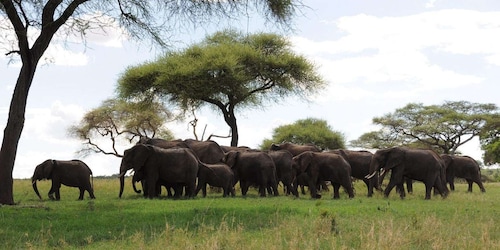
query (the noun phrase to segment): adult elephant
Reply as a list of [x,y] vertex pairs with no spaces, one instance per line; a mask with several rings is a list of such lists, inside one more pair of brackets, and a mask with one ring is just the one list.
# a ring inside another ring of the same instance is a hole
[[188,145],[188,147],[192,149],[198,157],[201,162],[211,164],[220,163],[224,156],[224,152],[218,143],[214,141],[199,141],[191,139],[187,139],[183,142]]
[[240,182],[241,191],[243,196],[247,195],[248,190],[251,185],[257,185],[259,189],[259,193],[261,197],[266,197],[266,189],[269,187],[275,196],[279,195],[276,178],[276,169],[272,158],[266,152],[251,151],[245,152],[235,151],[231,151],[226,153],[222,161],[227,164],[233,171],[235,176],[235,180]]
[[198,182],[195,194],[196,196],[201,189],[202,191],[203,197],[206,197],[206,188],[207,184],[213,187],[219,187],[223,189],[223,197],[227,197],[228,195],[235,196],[235,189],[234,191],[235,179],[234,174],[230,167],[222,162],[217,164],[201,164],[199,169],[198,176]]
[[441,154],[441,158],[444,160],[446,168],[446,182],[449,183],[451,191],[455,190],[454,181],[454,177],[463,178],[467,181],[468,185],[468,192],[472,192],[472,186],[475,182],[480,188],[481,192],[485,192],[485,189],[482,183],[481,178],[480,168],[478,163],[472,158],[468,156],[460,156],[444,154]]
[[373,154],[368,151],[358,151],[338,149],[339,150],[334,150],[326,151],[327,153],[331,153],[336,154],[341,156],[350,164],[351,168],[351,176],[355,178],[363,181],[367,187],[368,192],[366,196],[371,197],[373,194],[373,189],[381,190],[379,183],[379,176],[377,175],[373,176],[372,178],[368,179],[366,177],[370,172],[370,165],[372,158]]
[[351,167],[345,159],[339,155],[327,153],[306,151],[292,158],[294,162],[299,168],[300,173],[306,173],[309,178],[309,187],[312,198],[321,198],[321,195],[317,193],[316,185],[319,180],[324,181],[330,181],[334,189],[334,193],[333,198],[336,199],[340,198],[339,190],[341,186],[346,190],[350,198],[354,198],[354,193],[351,178]]
[[292,155],[293,156],[295,156],[299,154],[308,151],[319,152],[323,151],[320,148],[314,145],[310,144],[306,145],[303,145],[287,142],[279,144],[274,144],[274,143],[271,145],[270,150],[275,150],[273,151],[280,150],[285,150],[289,151]]
[[285,194],[290,192],[298,198],[298,193],[297,188],[293,187],[293,183],[296,177],[297,173],[297,169],[293,169],[292,158],[293,158],[292,154],[288,151],[284,150],[280,150],[276,151],[268,151],[268,153],[272,158],[276,168],[276,181],[279,182],[281,181],[286,189]]
[[[52,185],[48,193],[48,197],[52,200],[60,200],[60,190],[61,184],[72,187],[78,187],[80,191],[79,200],[83,200],[85,190],[89,193],[91,199],[95,199],[93,188],[91,183],[92,171],[83,161],[77,160],[66,161],[54,160],[49,159],[40,164],[35,168],[34,173],[31,179],[33,188],[37,196],[42,199],[39,193],[36,181],[44,179],[52,180]],[[55,198],[53,197],[55,192]]]
[[[186,196],[193,197],[196,186],[196,180],[200,162],[191,149],[183,148],[179,148],[165,149],[150,145],[141,144],[137,144],[131,148],[124,151],[124,155],[121,162],[119,175],[120,181],[120,189],[119,198],[122,194],[124,185],[124,176],[128,170],[133,169],[137,172],[144,171],[144,178],[147,184],[147,193],[149,198],[157,197],[156,184],[160,181],[166,182],[175,185],[179,185],[186,186]],[[156,185],[151,185],[153,183]]]
[[396,186],[401,190],[400,195],[401,199],[405,197],[403,186],[404,177],[415,180],[421,181],[425,184],[426,190],[425,199],[431,199],[431,190],[434,186],[444,198],[448,193],[444,184],[445,172],[444,163],[438,154],[431,150],[415,149],[411,149],[403,147],[395,147],[391,148],[377,150],[373,156],[370,166],[370,174],[366,178],[371,178],[377,174],[381,170],[384,172],[391,170],[391,175],[389,183],[384,192],[385,197],[388,197],[392,189]]

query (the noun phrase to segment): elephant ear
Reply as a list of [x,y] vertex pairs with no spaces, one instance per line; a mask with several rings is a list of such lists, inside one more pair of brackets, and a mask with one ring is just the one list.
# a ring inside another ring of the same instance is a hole
[[240,153],[239,151],[230,151],[226,153],[224,157],[224,161],[229,167],[233,169],[236,164],[237,158],[239,157]]
[[134,171],[141,171],[142,168],[149,157],[153,152],[154,150],[154,146],[148,145],[136,145],[135,151],[134,154],[132,161],[133,161],[132,165],[134,169]]
[[403,164],[406,152],[406,151],[400,148],[396,147],[394,147],[387,151],[387,154],[385,160],[386,165],[385,163],[384,169],[388,170],[393,168],[399,165]]
[[44,177],[47,179],[51,179],[51,177],[53,170],[57,163],[57,161],[55,160],[48,160],[46,165],[44,166],[43,171]]
[[446,168],[447,167],[452,163],[453,159],[451,155],[443,154],[442,156],[441,154],[441,158],[444,162]]
[[306,172],[310,165],[312,161],[313,157],[313,153],[309,151],[302,153],[298,156],[299,170],[301,173]]

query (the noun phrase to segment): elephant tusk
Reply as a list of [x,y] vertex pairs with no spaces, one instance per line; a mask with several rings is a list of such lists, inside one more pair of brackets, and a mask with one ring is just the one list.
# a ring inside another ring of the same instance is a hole
[[122,178],[125,174],[127,172],[123,172],[119,174],[118,177],[118,178]]
[[365,176],[366,179],[370,179],[374,177],[377,172],[376,171],[371,174]]
[[384,175],[386,171],[386,170],[387,169],[383,168],[380,174],[380,176],[384,176]]

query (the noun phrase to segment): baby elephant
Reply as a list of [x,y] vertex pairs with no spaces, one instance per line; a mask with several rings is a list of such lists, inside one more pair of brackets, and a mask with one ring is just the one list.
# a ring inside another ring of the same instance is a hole
[[198,173],[198,182],[195,194],[196,196],[201,188],[204,196],[202,197],[206,197],[206,183],[213,187],[219,187],[223,188],[223,197],[227,197],[228,195],[235,196],[235,192],[234,188],[235,180],[233,171],[225,163],[209,164],[202,163],[200,166]]
[[[89,194],[91,199],[95,198],[91,181],[92,171],[85,163],[79,160],[64,161],[52,160],[47,160],[36,167],[32,178],[31,178],[34,191],[40,199],[42,199],[39,193],[36,181],[44,179],[52,180],[52,186],[48,193],[48,197],[52,200],[60,200],[60,190],[61,184],[72,187],[78,187],[80,191],[79,200],[83,200],[84,193],[85,189]],[[53,197],[55,192],[55,198]]]

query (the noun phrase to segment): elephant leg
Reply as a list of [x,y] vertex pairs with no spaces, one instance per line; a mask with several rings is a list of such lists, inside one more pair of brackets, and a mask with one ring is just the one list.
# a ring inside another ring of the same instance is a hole
[[428,181],[424,183],[425,185],[426,192],[425,195],[425,199],[427,200],[431,199],[431,193],[432,189],[434,186],[434,184],[430,184]]
[[202,190],[203,194],[203,197],[207,196],[206,195],[206,183],[202,180],[198,180],[198,183],[195,191],[194,196],[198,196],[197,195],[201,189],[203,189],[205,190]]
[[249,186],[247,182],[245,181],[241,181],[240,179],[240,186],[242,194],[242,196],[246,196],[247,192],[248,192]]
[[310,177],[309,184],[309,191],[310,189],[311,197],[314,199],[319,199],[321,198],[321,194],[319,194],[316,186],[316,181],[312,180],[311,179]]
[[95,196],[92,188],[91,187],[86,191],[88,192],[91,199],[95,199]]
[[391,179],[388,184],[385,190],[384,191],[384,196],[387,197],[388,197],[393,188],[396,186],[396,183]]
[[472,184],[473,184],[472,180],[468,179],[466,179],[466,180],[468,184],[468,192],[472,192]]
[[[414,193],[413,192],[413,180],[408,178],[406,178],[406,180],[407,192],[410,194]],[[404,193],[404,190],[403,191]]]
[[452,179],[451,177],[449,181],[450,189],[450,190],[454,191],[455,190],[454,181],[454,177],[452,177]]
[[54,194],[55,190],[54,192],[54,187],[51,187],[51,188],[48,193],[48,196],[50,200],[55,200]]
[[151,198],[157,197],[157,193],[158,187],[157,189],[158,182],[158,178],[154,176],[149,176],[146,181],[148,184],[148,198],[153,199]]
[[265,185],[261,184],[259,186],[259,193],[260,197],[266,197],[266,191],[267,187],[266,189]]
[[83,200],[85,189],[83,187],[79,187],[79,192],[80,192],[78,200]]
[[174,193],[173,197],[175,198],[173,199],[179,199],[182,195],[184,187],[183,185],[179,183],[174,183],[176,184],[173,184]]
[[288,191],[289,194],[291,192],[295,197],[299,197],[297,190],[293,188],[294,187],[290,184],[292,183],[288,183],[286,186],[286,187]]
[[399,190],[400,198],[403,199],[405,198],[406,194],[405,189],[403,183],[399,183],[401,184],[397,184],[397,189]]
[[340,197],[339,190],[341,185],[337,183],[332,183],[332,185],[334,189],[333,199],[339,199]]
[[204,184],[206,185],[203,185],[202,189],[202,193],[203,197],[206,197],[207,195],[207,187],[206,186],[208,185]]
[[477,180],[476,183],[479,187],[481,191],[481,192],[485,192],[485,189],[481,181],[482,180]]
[[363,181],[365,184],[367,188],[368,194],[367,192],[367,197],[372,197],[373,193],[373,186],[370,185],[370,181],[366,179],[363,179]]
[[167,191],[167,197],[173,197],[173,195],[172,191],[173,187],[171,185],[167,185],[166,187]]
[[223,197],[227,197],[228,196],[230,191],[229,192],[229,187],[228,185],[224,185],[223,188]]
[[274,196],[279,196],[279,192],[278,185],[275,181],[273,184],[274,194]]

